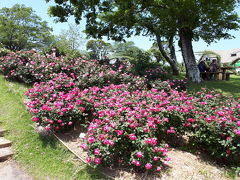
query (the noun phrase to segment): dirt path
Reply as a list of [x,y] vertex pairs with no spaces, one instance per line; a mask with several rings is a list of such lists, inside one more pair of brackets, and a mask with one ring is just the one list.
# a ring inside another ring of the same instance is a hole
[[9,160],[11,161],[0,162],[0,179],[3,180],[34,180],[21,168],[20,168],[19,164],[13,160]]
[[[151,176],[144,174],[138,174],[127,171],[120,169],[116,169],[112,170],[105,168],[101,171],[117,180],[137,180],[135,179],[143,180],[141,179],[148,180],[154,180],[152,179],[159,180],[209,180],[226,180],[228,179],[224,173],[224,169],[212,163],[201,158],[201,156],[192,154],[187,152],[175,149],[172,149],[168,155],[172,159],[169,164],[170,168],[165,172],[163,172],[159,175],[155,176]],[[79,147],[80,141],[79,135],[80,133],[80,129],[76,129],[70,132],[62,134],[57,134],[58,138],[73,152],[81,159],[85,160],[86,156],[86,153],[82,151]]]

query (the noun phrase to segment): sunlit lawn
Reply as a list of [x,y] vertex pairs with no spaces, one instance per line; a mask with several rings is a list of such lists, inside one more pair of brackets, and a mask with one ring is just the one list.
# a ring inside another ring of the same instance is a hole
[[200,90],[202,88],[206,88],[218,90],[224,93],[225,95],[232,96],[239,98],[240,98],[240,76],[232,75],[231,76],[229,81],[204,81],[203,83],[197,84],[191,84],[189,90],[193,92],[196,91]]

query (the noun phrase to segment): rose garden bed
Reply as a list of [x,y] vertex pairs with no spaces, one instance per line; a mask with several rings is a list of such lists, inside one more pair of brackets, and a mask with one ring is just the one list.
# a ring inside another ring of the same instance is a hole
[[227,97],[214,91],[203,89],[193,95],[186,92],[186,82],[174,80],[164,81],[156,78],[151,74],[151,78],[134,76],[122,65],[115,71],[109,66],[100,64],[96,61],[79,59],[49,59],[29,53],[11,54],[0,60],[0,67],[8,79],[17,80],[27,83],[35,82],[33,87],[26,92],[28,100],[26,105],[33,116],[32,120],[47,130],[59,132],[72,129],[75,124],[79,124],[86,130],[83,140],[75,139],[79,144],[73,143],[75,148],[80,146],[87,154],[86,161],[93,166],[108,167],[112,169],[127,168],[139,173],[155,173],[161,171],[167,167],[170,160],[168,156],[170,139],[174,139],[188,134],[189,142],[207,153],[220,162],[231,164],[240,164],[240,107],[239,100]]

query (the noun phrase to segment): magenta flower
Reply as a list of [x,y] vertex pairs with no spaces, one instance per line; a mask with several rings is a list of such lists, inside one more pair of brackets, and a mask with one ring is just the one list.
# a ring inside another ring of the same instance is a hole
[[236,122],[237,126],[239,126],[240,128],[240,121],[238,121]]
[[87,144],[84,143],[80,145],[81,148],[85,150],[88,148]]
[[187,121],[191,123],[195,122],[196,120],[192,118],[188,118]]
[[152,138],[151,141],[151,143],[154,147],[157,143],[157,138]]
[[148,170],[152,168],[152,164],[151,163],[147,163],[145,166],[146,169]]
[[39,121],[39,118],[37,117],[32,117],[32,121],[35,122]]
[[119,135],[123,135],[124,131],[122,130],[115,130],[118,136]]
[[136,161],[135,164],[136,166],[140,166],[141,165],[140,161]]
[[94,151],[95,156],[96,155],[99,155],[100,153],[100,151],[97,147]]
[[160,170],[162,169],[159,165],[156,170],[156,171],[160,172],[158,171],[162,171]]
[[95,138],[93,136],[88,138],[88,142],[91,143],[95,142]]
[[94,162],[98,165],[101,163],[101,159],[100,158],[96,158]]
[[57,120],[57,123],[62,123],[64,121],[60,120]]
[[[159,151],[159,148],[158,147],[154,147],[154,151],[155,153]],[[161,147],[161,149],[162,149],[162,148]]]
[[142,158],[143,157],[143,153],[141,152],[136,152],[136,155],[138,158]]
[[240,129],[238,130],[236,130],[234,131],[236,135],[240,135]]
[[87,157],[86,159],[87,163],[91,163],[92,159],[91,161],[91,157]]
[[136,134],[130,134],[129,136],[130,140],[135,141],[137,139],[135,135]]

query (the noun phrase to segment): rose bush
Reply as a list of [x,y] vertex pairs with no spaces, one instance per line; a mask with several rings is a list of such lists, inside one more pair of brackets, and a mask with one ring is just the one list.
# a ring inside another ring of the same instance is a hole
[[[191,94],[186,93],[187,83],[185,80],[170,80],[164,81],[154,78],[150,81],[146,78],[134,76],[126,71],[126,67],[120,65],[114,71],[110,66],[101,64],[94,60],[53,58],[46,58],[30,52],[24,53],[13,53],[1,59],[1,67],[6,76],[11,79],[20,80],[27,83],[31,83],[35,81],[46,81],[35,83],[33,88],[29,89],[26,94],[28,98],[27,106],[29,110],[33,115],[32,120],[36,122],[47,129],[57,130],[64,129],[71,127],[74,123],[79,121],[88,125],[88,132],[84,143],[80,146],[87,151],[89,156],[87,161],[96,165],[117,166],[115,165],[130,166],[140,171],[147,170],[159,171],[162,167],[169,160],[166,155],[168,145],[164,145],[169,136],[182,135],[190,131],[190,142],[197,144],[198,147],[204,149],[217,158],[239,163],[240,161],[240,110],[239,100],[223,96],[217,92],[205,90]],[[146,84],[150,84],[149,89],[146,88]],[[114,161],[117,157],[118,161]]]
[[[88,152],[88,156],[87,161],[95,165],[101,165],[110,167],[117,166],[131,167],[140,171],[149,170],[156,171],[160,171],[163,165],[166,164],[169,159],[167,156],[168,146],[167,144],[162,144],[162,139],[158,137],[163,133],[167,133],[169,119],[163,116],[163,114],[159,114],[156,107],[157,101],[154,101],[154,92],[137,90],[132,92],[129,89],[128,85],[111,85],[101,88],[93,87],[89,89],[84,98],[86,102],[89,102],[93,104],[93,120],[88,127],[87,135],[84,142],[80,147]],[[165,97],[167,93],[161,92],[158,96]]]
[[33,121],[47,129],[58,130],[65,128],[70,127],[77,121],[81,121],[83,122],[86,115],[84,105],[81,99],[81,93],[79,89],[74,82],[72,78],[63,73],[58,75],[50,81],[38,83],[35,83],[33,88],[30,89],[25,93],[28,98],[28,102],[26,102],[28,109],[33,115],[32,121]]
[[215,91],[211,91],[206,89],[202,89],[202,91],[195,93],[196,100],[196,116],[198,120],[192,123],[191,124],[195,127],[193,131],[192,141],[196,144],[198,148],[201,147],[206,150],[212,155],[216,158],[224,161],[230,163],[240,163],[240,109],[240,105],[239,100],[234,99],[230,97],[223,96],[223,95]]
[[[75,79],[64,74],[58,74],[53,80],[43,83],[36,83],[33,89],[31,89],[26,93],[30,100],[27,105],[34,116],[33,120],[44,126],[48,129],[53,129],[57,130],[63,128],[83,119],[87,116],[93,119],[88,119],[90,124],[87,137],[93,140],[86,142],[89,158],[99,163],[110,166],[117,164],[110,160],[126,151],[130,148],[134,154],[129,154],[124,157],[123,165],[129,164],[133,161],[133,168],[137,162],[137,168],[143,170],[146,164],[150,163],[155,170],[160,167],[164,160],[157,163],[152,162],[153,154],[147,156],[147,159],[134,159],[135,152],[150,153],[148,147],[144,150],[140,151],[140,149],[144,149],[142,145],[146,138],[156,139],[156,146],[163,147],[160,143],[168,136],[181,135],[187,132],[191,132],[191,141],[211,153],[214,157],[223,159],[224,158],[232,159],[239,161],[240,143],[239,101],[219,94],[215,92],[204,90],[193,95],[171,89],[167,92],[155,89],[148,90],[138,89],[131,89],[131,84],[114,85],[106,86],[102,88],[96,87],[80,90],[77,85]],[[104,143],[100,136],[108,137],[109,142],[116,145],[113,146]],[[104,145],[103,149],[99,148],[101,155],[95,156],[94,150],[100,145]],[[160,159],[164,157],[158,155]],[[122,145],[126,146],[124,149]],[[120,158],[119,162],[122,162]]]
[[77,83],[79,88],[83,89],[88,87],[95,86],[102,87],[111,84],[115,84],[130,83],[133,88],[144,88],[145,84],[144,78],[138,77],[126,72],[125,71],[123,66],[120,66],[117,70],[113,70],[110,65],[103,65],[96,60],[85,60],[81,58],[70,59],[63,57],[59,57],[55,58],[42,56],[38,54],[33,51],[23,51],[25,52],[10,53],[2,58],[1,57],[0,63],[0,67],[2,71],[7,79],[15,80],[30,84],[36,82],[51,80],[56,74],[60,73],[64,73],[73,78]]
[[173,89],[179,91],[186,91],[188,87],[188,84],[187,79],[181,80],[169,80],[163,81],[160,79],[155,79],[157,80],[150,81],[149,84],[151,88],[154,88],[160,90],[164,90],[165,92],[169,92]]
[[[85,96],[87,96],[86,101],[94,104],[94,118],[89,127],[85,142],[81,147],[88,151],[89,156],[87,160],[96,165],[100,164],[110,166],[120,165],[131,166],[139,170],[152,169],[157,170],[165,163],[162,156],[158,155],[160,162],[154,162],[154,146],[152,150],[148,145],[157,144],[168,138],[165,137],[176,134],[185,134],[185,132],[191,132],[191,142],[196,142],[198,146],[208,151],[216,158],[226,159],[227,158],[233,162],[239,163],[240,153],[239,155],[240,139],[239,130],[240,125],[239,118],[239,102],[216,93],[209,91],[198,92],[195,97],[184,92],[179,92],[175,90],[171,90],[168,94],[163,91],[159,91],[155,89],[148,91],[138,91],[129,92],[127,85],[120,85],[116,86],[112,85],[102,89],[98,88],[90,88],[88,92]],[[143,154],[148,154],[146,158],[142,158]],[[216,106],[219,102],[222,106]],[[117,157],[119,161],[115,161]]]

